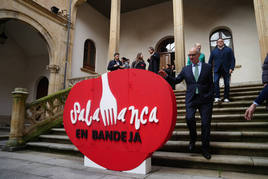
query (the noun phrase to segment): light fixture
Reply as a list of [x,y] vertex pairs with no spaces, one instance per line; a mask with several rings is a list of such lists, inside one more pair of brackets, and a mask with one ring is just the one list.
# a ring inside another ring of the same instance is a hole
[[58,14],[59,12],[59,8],[55,7],[57,6],[53,6],[52,5],[51,10],[54,14]]

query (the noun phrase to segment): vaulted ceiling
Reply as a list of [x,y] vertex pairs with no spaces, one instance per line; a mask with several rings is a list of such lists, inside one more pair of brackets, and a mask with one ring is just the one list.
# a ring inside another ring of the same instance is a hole
[[[154,5],[168,1],[171,1],[169,0],[121,0],[121,13],[123,13],[146,7]],[[105,16],[108,17],[110,16],[111,2],[111,0],[87,0],[88,3]],[[148,13],[150,13],[149,11]]]

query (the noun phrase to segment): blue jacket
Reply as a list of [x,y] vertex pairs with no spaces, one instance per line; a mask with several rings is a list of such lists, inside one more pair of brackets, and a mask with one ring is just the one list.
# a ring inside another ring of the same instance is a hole
[[[113,66],[118,63],[116,61],[116,60],[111,60],[108,65],[107,70],[113,71],[119,69],[121,68],[119,66],[115,67]],[[120,66],[122,66],[123,65],[121,61],[120,60],[118,61]]]
[[268,99],[268,85],[266,85],[260,93],[259,95],[255,100],[256,103],[260,105],[261,103],[262,105],[263,101]]
[[262,82],[264,83],[268,83],[268,52],[267,55],[264,61],[264,63],[262,67],[263,70],[262,75]]
[[215,73],[219,71],[221,67],[222,66],[225,72],[228,73],[230,69],[234,70],[235,64],[235,59],[234,54],[231,48],[224,46],[225,47],[221,50],[217,47],[212,51],[209,59],[208,63],[212,65],[212,62],[214,62],[214,71]]
[[192,69],[192,65],[185,66],[177,77],[175,78],[169,75],[166,78],[168,82],[175,83],[179,83],[184,80],[185,80],[187,86],[186,97],[186,105],[191,105],[193,101],[197,86],[201,100],[202,103],[212,103],[213,101],[213,95],[214,89],[212,75],[212,70],[211,65],[205,63],[201,63],[202,65],[201,71],[198,80],[196,81],[194,77]]

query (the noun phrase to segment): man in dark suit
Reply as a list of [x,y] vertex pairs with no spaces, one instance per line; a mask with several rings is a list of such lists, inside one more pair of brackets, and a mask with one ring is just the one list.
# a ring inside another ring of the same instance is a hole
[[212,65],[212,62],[214,62],[214,76],[215,96],[215,102],[217,102],[221,101],[220,98],[220,94],[219,81],[221,76],[223,77],[224,81],[224,102],[229,102],[229,96],[230,80],[230,76],[234,69],[235,65],[235,61],[234,54],[231,48],[225,46],[223,39],[219,38],[217,42],[217,46],[215,48],[211,53],[208,63]]
[[247,120],[251,120],[254,112],[257,106],[261,105],[264,101],[265,99],[266,101],[266,110],[268,107],[267,108],[268,92],[268,60],[268,52],[264,62],[262,69],[263,67],[262,79],[264,86],[263,90],[261,91],[259,95],[255,100],[251,106],[247,109],[244,115],[245,119]]
[[204,63],[199,62],[199,54],[196,48],[192,48],[188,55],[192,63],[192,64],[187,66],[183,68],[179,75],[175,78],[169,75],[163,71],[159,71],[160,75],[169,81],[177,84],[184,80],[186,81],[187,88],[186,95],[186,119],[190,134],[190,140],[189,149],[191,152],[194,151],[196,139],[197,138],[195,114],[197,109],[198,109],[200,113],[202,126],[201,125],[202,135],[202,148],[203,156],[207,159],[211,158],[209,151],[210,131],[210,127],[212,115],[213,101],[213,87],[212,70],[211,65]]
[[262,104],[264,100],[267,100],[268,98],[268,85],[266,85],[260,93],[258,97],[257,97],[253,103],[246,111],[244,115],[245,119],[247,120],[251,120],[254,112],[257,106]]
[[108,65],[107,70],[112,71],[114,71],[120,69],[124,69],[123,63],[120,61],[119,56],[120,54],[119,53],[115,53],[114,55],[114,59],[110,61]]
[[147,60],[149,64],[148,70],[153,72],[157,74],[159,70],[160,60],[160,55],[156,52],[155,51],[153,47],[149,47],[148,51],[151,55],[151,57]]

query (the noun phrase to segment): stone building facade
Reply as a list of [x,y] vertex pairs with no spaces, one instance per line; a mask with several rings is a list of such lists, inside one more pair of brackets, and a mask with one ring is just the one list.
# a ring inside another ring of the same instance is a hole
[[[64,88],[68,79],[85,77],[91,75],[105,73],[108,61],[112,58],[113,53],[117,52],[133,60],[138,52],[142,52],[146,60],[149,56],[147,49],[150,45],[160,50],[163,45],[170,45],[170,49],[162,53],[162,61],[175,64],[178,72],[185,64],[187,52],[196,41],[202,44],[202,51],[206,56],[207,62],[213,43],[211,39],[214,33],[227,31],[230,35],[226,41],[231,44],[236,56],[236,68],[232,78],[232,83],[238,83],[259,82],[261,75],[261,66],[268,50],[268,0],[228,0],[224,1],[216,0],[206,0],[202,1],[192,0],[156,0],[151,3],[143,0],[129,1],[113,0],[109,1],[101,0],[88,1],[84,0],[59,0],[55,1],[39,0],[0,0],[0,34],[5,33],[8,38],[0,44],[0,51],[1,57],[0,64],[0,99],[0,120],[8,119],[11,113],[11,92],[16,87],[23,87],[28,89],[30,93],[27,101],[34,101],[37,97],[39,82],[45,78],[48,82],[48,95]],[[85,68],[85,47],[86,41],[91,43],[88,47],[94,52],[94,68]],[[70,15],[70,28],[68,28],[68,15]],[[57,12],[52,12],[51,7],[56,7]]]

